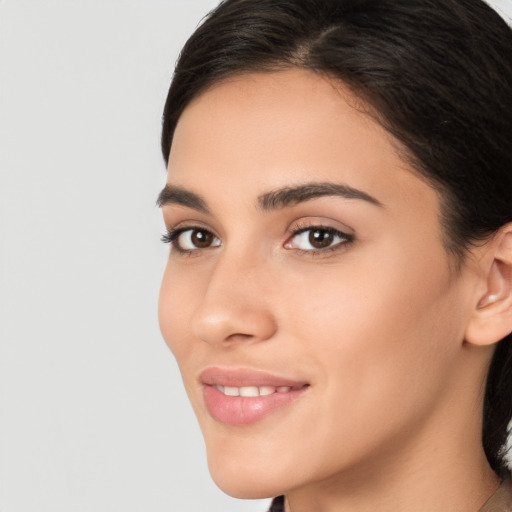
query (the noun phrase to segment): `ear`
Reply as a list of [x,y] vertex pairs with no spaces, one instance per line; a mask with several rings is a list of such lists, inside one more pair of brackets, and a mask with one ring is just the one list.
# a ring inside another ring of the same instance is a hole
[[496,343],[512,332],[512,222],[502,227],[490,240],[484,247],[484,255],[479,261],[483,286],[479,287],[480,291],[476,299],[474,309],[466,330],[466,342],[482,346]]

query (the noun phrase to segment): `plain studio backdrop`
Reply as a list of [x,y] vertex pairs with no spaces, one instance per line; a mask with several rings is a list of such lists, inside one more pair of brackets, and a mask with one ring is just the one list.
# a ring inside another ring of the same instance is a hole
[[[204,15],[218,2],[211,0],[0,0],[0,512],[221,512],[264,511],[268,501],[239,501],[222,494],[209,479],[201,435],[183,390],[177,367],[159,332],[157,321],[157,295],[168,248],[158,240],[164,228],[154,201],[165,180],[165,170],[159,147],[161,112],[179,49]],[[512,12],[511,0],[493,2],[504,11]]]

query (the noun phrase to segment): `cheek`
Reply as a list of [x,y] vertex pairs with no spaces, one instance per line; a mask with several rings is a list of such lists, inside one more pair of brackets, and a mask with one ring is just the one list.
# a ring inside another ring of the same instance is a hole
[[158,312],[160,328],[164,339],[174,356],[179,368],[184,386],[192,406],[196,412],[203,409],[201,394],[197,394],[196,381],[198,359],[201,360],[206,349],[206,344],[197,340],[193,335],[192,320],[202,295],[202,285],[196,273],[186,272],[178,268],[170,258],[164,274],[160,291]]
[[[357,260],[334,271],[303,276],[301,288],[289,297],[287,324],[303,348],[303,355],[314,369],[320,384],[326,391],[325,398],[338,406],[332,407],[334,424],[347,424],[346,411],[361,413],[361,424],[352,423],[357,430],[378,413],[391,420],[419,414],[418,403],[432,403],[446,380],[463,336],[464,320],[458,302],[460,291],[452,282],[444,253],[431,254],[432,259],[408,258],[406,250],[389,253],[389,258],[375,262],[375,257],[366,259],[362,253]],[[433,266],[432,261],[442,262]]]
[[193,277],[177,271],[173,263],[170,259],[164,273],[160,290],[158,313],[160,328],[163,336],[167,344],[176,358],[179,365],[187,358],[190,350],[190,327],[193,314],[198,298],[198,284]]

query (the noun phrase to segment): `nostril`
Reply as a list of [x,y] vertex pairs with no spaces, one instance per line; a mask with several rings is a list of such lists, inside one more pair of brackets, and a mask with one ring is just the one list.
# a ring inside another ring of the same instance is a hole
[[240,341],[244,342],[251,341],[251,339],[255,339],[253,335],[240,333],[236,333],[227,337],[225,341],[229,342],[230,341],[235,342]]

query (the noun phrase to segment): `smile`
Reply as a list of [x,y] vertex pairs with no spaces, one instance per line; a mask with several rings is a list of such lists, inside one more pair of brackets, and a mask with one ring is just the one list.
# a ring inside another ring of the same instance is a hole
[[298,389],[288,386],[282,386],[278,387],[268,386],[252,386],[236,387],[216,385],[216,389],[222,393],[227,396],[235,396],[250,397],[267,396],[271,395],[275,393],[285,393],[289,392],[293,389]]
[[202,385],[204,401],[209,414],[215,420],[223,424],[237,426],[249,425],[259,421],[294,402],[311,386],[307,383],[293,380],[254,370],[209,368],[201,373],[200,380]]

